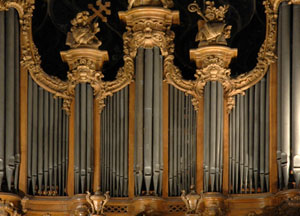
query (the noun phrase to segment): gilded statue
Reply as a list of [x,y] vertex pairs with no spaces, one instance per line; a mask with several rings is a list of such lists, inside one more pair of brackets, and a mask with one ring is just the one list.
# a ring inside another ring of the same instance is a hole
[[134,7],[145,6],[163,6],[165,8],[170,8],[174,6],[173,0],[128,0],[128,9],[130,9]]
[[101,41],[96,37],[96,33],[100,32],[99,24],[95,22],[94,23],[90,22],[89,16],[89,12],[85,11],[78,13],[74,19],[71,22],[72,25],[71,32],[68,33],[67,38],[66,45],[70,46],[72,48],[84,48],[82,47],[89,48],[97,48],[101,45]]
[[230,35],[232,26],[225,24],[225,15],[227,12],[229,7],[228,5],[222,6],[218,8],[215,7],[215,3],[210,1],[206,1],[205,3],[206,9],[205,7],[204,15],[196,2],[189,4],[188,8],[190,12],[197,12],[197,14],[201,16],[203,20],[198,20],[198,32],[195,41],[199,41],[198,47],[215,44],[220,44],[227,45],[226,39],[230,38]]
[[200,204],[202,199],[202,195],[197,194],[195,190],[195,186],[193,185],[191,185],[190,189],[190,193],[186,195],[186,194],[185,190],[182,190],[181,198],[185,204],[187,209],[187,214],[197,214],[199,209]]

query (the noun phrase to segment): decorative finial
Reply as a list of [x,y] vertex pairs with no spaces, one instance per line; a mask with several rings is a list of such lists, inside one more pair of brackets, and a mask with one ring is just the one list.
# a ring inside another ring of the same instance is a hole
[[108,15],[112,14],[111,13],[111,11],[107,8],[110,7],[110,2],[107,2],[103,5],[100,0],[98,0],[96,3],[99,8],[98,10],[94,8],[95,7],[91,4],[88,5],[89,9],[90,9],[95,13],[92,15],[87,11],[83,11],[78,13],[74,19],[71,22],[72,25],[71,32],[68,33],[67,38],[66,45],[70,46],[72,48],[93,48],[97,49],[102,43],[96,36],[97,33],[100,32],[99,24],[96,22],[92,22],[96,17],[100,17],[103,22],[107,22],[107,18],[101,13],[104,12]]
[[191,185],[190,188],[190,192],[187,196],[185,190],[182,190],[182,192],[181,197],[186,206],[187,210],[187,215],[192,214],[193,214],[197,215],[198,213],[199,207],[202,199],[202,195],[197,194],[195,190],[195,185]]
[[104,195],[100,190],[100,188],[98,188],[98,190],[93,194],[95,195],[91,195],[90,192],[87,191],[86,199],[87,201],[90,205],[92,209],[91,214],[93,216],[104,216],[104,208],[106,204],[109,200],[110,198],[108,190]]
[[229,7],[228,5],[222,6],[218,8],[215,7],[215,3],[212,1],[206,1],[205,6],[204,13],[196,2],[195,0],[194,2],[188,5],[188,9],[191,13],[196,12],[203,20],[198,20],[198,33],[196,37],[195,41],[199,41],[198,47],[209,45],[214,45],[218,44],[227,45],[226,39],[230,38],[230,36],[232,25],[226,25],[225,20],[225,15],[227,12]]

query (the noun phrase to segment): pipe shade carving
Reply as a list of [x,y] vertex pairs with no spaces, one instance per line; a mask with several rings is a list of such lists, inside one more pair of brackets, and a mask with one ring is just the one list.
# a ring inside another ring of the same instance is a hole
[[0,158],[0,191],[14,191],[18,190],[20,159],[20,142],[19,115],[20,117],[19,108],[20,100],[19,95],[20,89],[19,52],[20,48],[19,43],[19,30],[18,15],[15,9],[11,8],[6,12],[0,12],[0,83]]

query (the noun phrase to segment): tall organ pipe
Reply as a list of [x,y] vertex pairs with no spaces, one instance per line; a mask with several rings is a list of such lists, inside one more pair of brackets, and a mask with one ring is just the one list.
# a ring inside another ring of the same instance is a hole
[[[19,130],[19,27],[18,16],[16,10],[11,8],[7,11],[0,12],[0,76],[1,80],[0,95],[0,117],[1,115],[0,125],[0,191],[12,191],[13,189],[17,190],[18,188],[19,167],[20,161]],[[3,185],[4,181],[6,185]]]
[[[291,104],[290,97],[290,83],[291,85],[290,75],[286,74],[283,74],[279,77],[281,77],[281,90],[280,94],[281,98],[280,109],[281,113],[279,114],[280,122],[281,127],[279,131],[281,139],[279,141],[281,145],[281,164],[284,183],[284,187],[287,188],[289,180],[290,158],[290,129],[291,131],[290,124],[290,102]],[[279,70],[283,73],[283,72],[287,73],[291,70],[290,61],[291,56],[290,55],[290,36],[291,32],[290,25],[291,20],[290,17],[291,11],[291,7],[285,2],[281,5],[282,15],[282,21],[281,42],[280,40],[281,46],[281,53],[282,51],[281,60],[281,67]]]
[[93,147],[93,132],[92,128],[93,120],[93,93],[92,88],[89,84],[85,83],[81,83],[76,86],[75,93],[75,132],[76,130],[75,139],[75,155],[77,159],[75,162],[74,170],[75,174],[75,193],[84,193],[87,191],[91,191],[91,181],[93,173],[93,154],[91,150]]
[[300,16],[300,5],[295,4],[293,7],[293,37],[292,44],[293,42],[292,57],[292,113],[292,138],[293,160],[293,171],[297,187],[299,188],[300,180],[300,100],[299,96],[300,88],[299,84],[300,82],[300,65],[299,61],[300,57],[300,22],[299,24]]
[[[220,192],[222,187],[221,184],[222,174],[221,176],[221,171],[223,164],[221,157],[222,150],[223,118],[223,88],[221,84],[215,81],[206,84],[204,91],[204,149],[204,191],[206,192],[210,191],[214,192],[215,191]],[[231,152],[231,162],[233,160]],[[231,170],[231,174],[233,174],[232,169]]]

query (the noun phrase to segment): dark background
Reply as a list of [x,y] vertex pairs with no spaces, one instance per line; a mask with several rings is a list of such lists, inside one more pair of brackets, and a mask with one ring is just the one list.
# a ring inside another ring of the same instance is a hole
[[[90,2],[96,7],[96,0],[36,0],[33,21],[33,37],[42,59],[42,67],[47,74],[56,76],[65,81],[69,65],[62,62],[59,52],[70,48],[65,45],[67,32],[71,29],[70,21],[75,17],[77,13],[84,10],[88,10],[87,6]],[[238,48],[238,57],[231,62],[230,69],[233,77],[243,73],[248,72],[254,68],[257,62],[257,54],[265,38],[265,18],[263,0],[215,0],[216,6],[229,4],[229,10],[226,16],[226,23],[232,26],[231,37],[228,41],[228,45],[233,48]],[[127,0],[111,0],[111,8],[112,13],[108,17],[108,23],[99,22],[100,31],[97,35],[102,42],[100,49],[108,51],[110,60],[104,66],[103,70],[104,76],[104,80],[113,80],[118,70],[123,64],[123,46],[122,35],[125,31],[125,24],[120,21],[118,15],[118,11],[123,11],[127,10]],[[171,27],[175,34],[175,65],[179,67],[185,79],[194,79],[195,65],[189,58],[189,50],[193,48],[197,48],[198,44],[195,40],[197,32],[197,20],[201,18],[195,13],[190,13],[186,7],[194,0],[174,0],[175,5],[173,10],[180,10],[180,25]],[[197,3],[202,7],[204,1],[198,0]],[[102,0],[103,4],[106,1]]]

